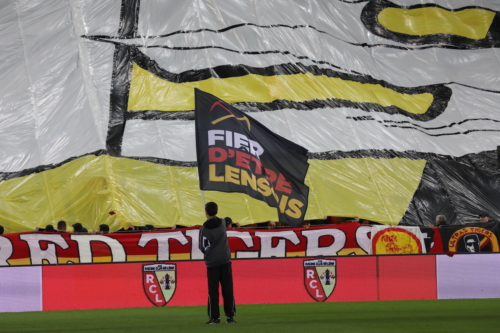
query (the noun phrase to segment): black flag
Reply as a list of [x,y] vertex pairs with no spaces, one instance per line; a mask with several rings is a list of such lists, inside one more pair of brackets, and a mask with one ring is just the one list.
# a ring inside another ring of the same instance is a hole
[[200,186],[201,190],[245,193],[254,198],[266,202],[269,206],[278,208],[279,221],[295,227],[301,226],[307,209],[309,189],[304,182],[309,165],[306,149],[274,133],[257,121],[251,118],[246,114],[212,95],[195,88],[195,114],[197,157]]

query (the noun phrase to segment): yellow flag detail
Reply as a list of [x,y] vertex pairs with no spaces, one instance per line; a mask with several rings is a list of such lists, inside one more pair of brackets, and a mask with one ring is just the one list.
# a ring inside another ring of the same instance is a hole
[[378,16],[379,23],[390,31],[410,35],[450,34],[464,37],[472,39],[482,39],[486,37],[496,13],[488,10],[475,8],[456,11],[451,11],[436,7],[427,7],[423,8],[409,9],[391,8],[387,8],[381,11]]
[[175,83],[158,77],[134,63],[133,67],[128,106],[129,111],[144,111],[148,110],[165,111],[183,111],[194,110],[194,87],[207,92],[229,103],[247,102],[268,103],[277,100],[284,100],[298,102],[332,99],[348,100],[357,103],[374,103],[385,107],[395,106],[410,113],[419,114],[424,114],[432,103],[434,98],[431,93],[411,94],[403,94],[377,84],[362,83],[323,75],[319,76],[310,73],[302,74],[267,76],[251,74],[239,77],[223,78],[211,78],[195,82]]

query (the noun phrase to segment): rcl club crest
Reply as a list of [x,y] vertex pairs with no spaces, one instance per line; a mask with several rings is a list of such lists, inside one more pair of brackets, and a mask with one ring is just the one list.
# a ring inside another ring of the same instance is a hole
[[306,289],[313,299],[319,302],[324,302],[329,298],[335,288],[337,279],[336,272],[336,260],[330,259],[313,259],[304,261],[304,280]]
[[151,264],[143,265],[143,284],[145,293],[150,301],[156,306],[165,306],[173,296],[177,285],[176,276],[176,264],[163,264],[159,263],[157,264]]

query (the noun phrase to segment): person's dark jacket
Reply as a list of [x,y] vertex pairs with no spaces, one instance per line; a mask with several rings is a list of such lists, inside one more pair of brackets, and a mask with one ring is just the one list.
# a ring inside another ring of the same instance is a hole
[[199,248],[204,255],[205,262],[207,267],[215,267],[230,263],[231,255],[228,243],[226,231],[226,226],[224,220],[217,217],[212,217],[205,222],[200,230],[199,237]]

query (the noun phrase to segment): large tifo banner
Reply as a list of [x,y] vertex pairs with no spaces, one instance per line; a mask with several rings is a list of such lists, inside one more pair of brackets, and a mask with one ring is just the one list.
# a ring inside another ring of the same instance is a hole
[[[498,0],[424,0],[200,1],[121,0],[1,1],[0,38],[0,223],[8,233],[30,231],[44,224],[61,220],[84,223],[90,231],[105,222],[114,231],[129,221],[166,228],[175,225],[193,226],[203,219],[202,200],[198,179],[195,120],[195,88],[210,93],[250,117],[287,140],[309,151],[305,184],[310,188],[307,212],[304,201],[290,193],[291,177],[273,181],[282,210],[309,220],[330,216],[355,216],[384,224],[424,225],[444,213],[451,224],[475,222],[480,211],[488,211],[492,219],[500,220],[500,174],[496,164],[496,150],[500,140],[500,79],[500,8]],[[275,200],[265,179],[256,169],[255,154],[243,153],[242,146],[250,146],[254,128],[243,131],[248,122],[237,120],[219,106],[214,107],[208,130],[220,130],[214,147],[225,149],[228,163],[212,161],[214,184],[243,188],[256,195],[261,189],[269,200]],[[223,203],[225,214],[244,225],[276,219],[276,209],[244,193],[205,192],[206,200]],[[232,158],[230,149],[241,152]],[[254,171],[256,185],[248,167]]]
[[[186,229],[138,233],[92,234],[46,233],[27,233],[11,234],[0,236],[0,266],[114,262],[161,261],[176,260],[202,260],[204,255],[198,249],[199,228],[187,228]],[[334,226],[266,230],[250,229],[227,229],[232,258],[274,258],[319,256],[367,255],[372,247],[372,254],[444,253],[438,229],[434,228],[422,228],[418,238],[408,231],[412,227],[393,227],[377,232],[372,241],[372,227],[355,223],[347,223]]]

